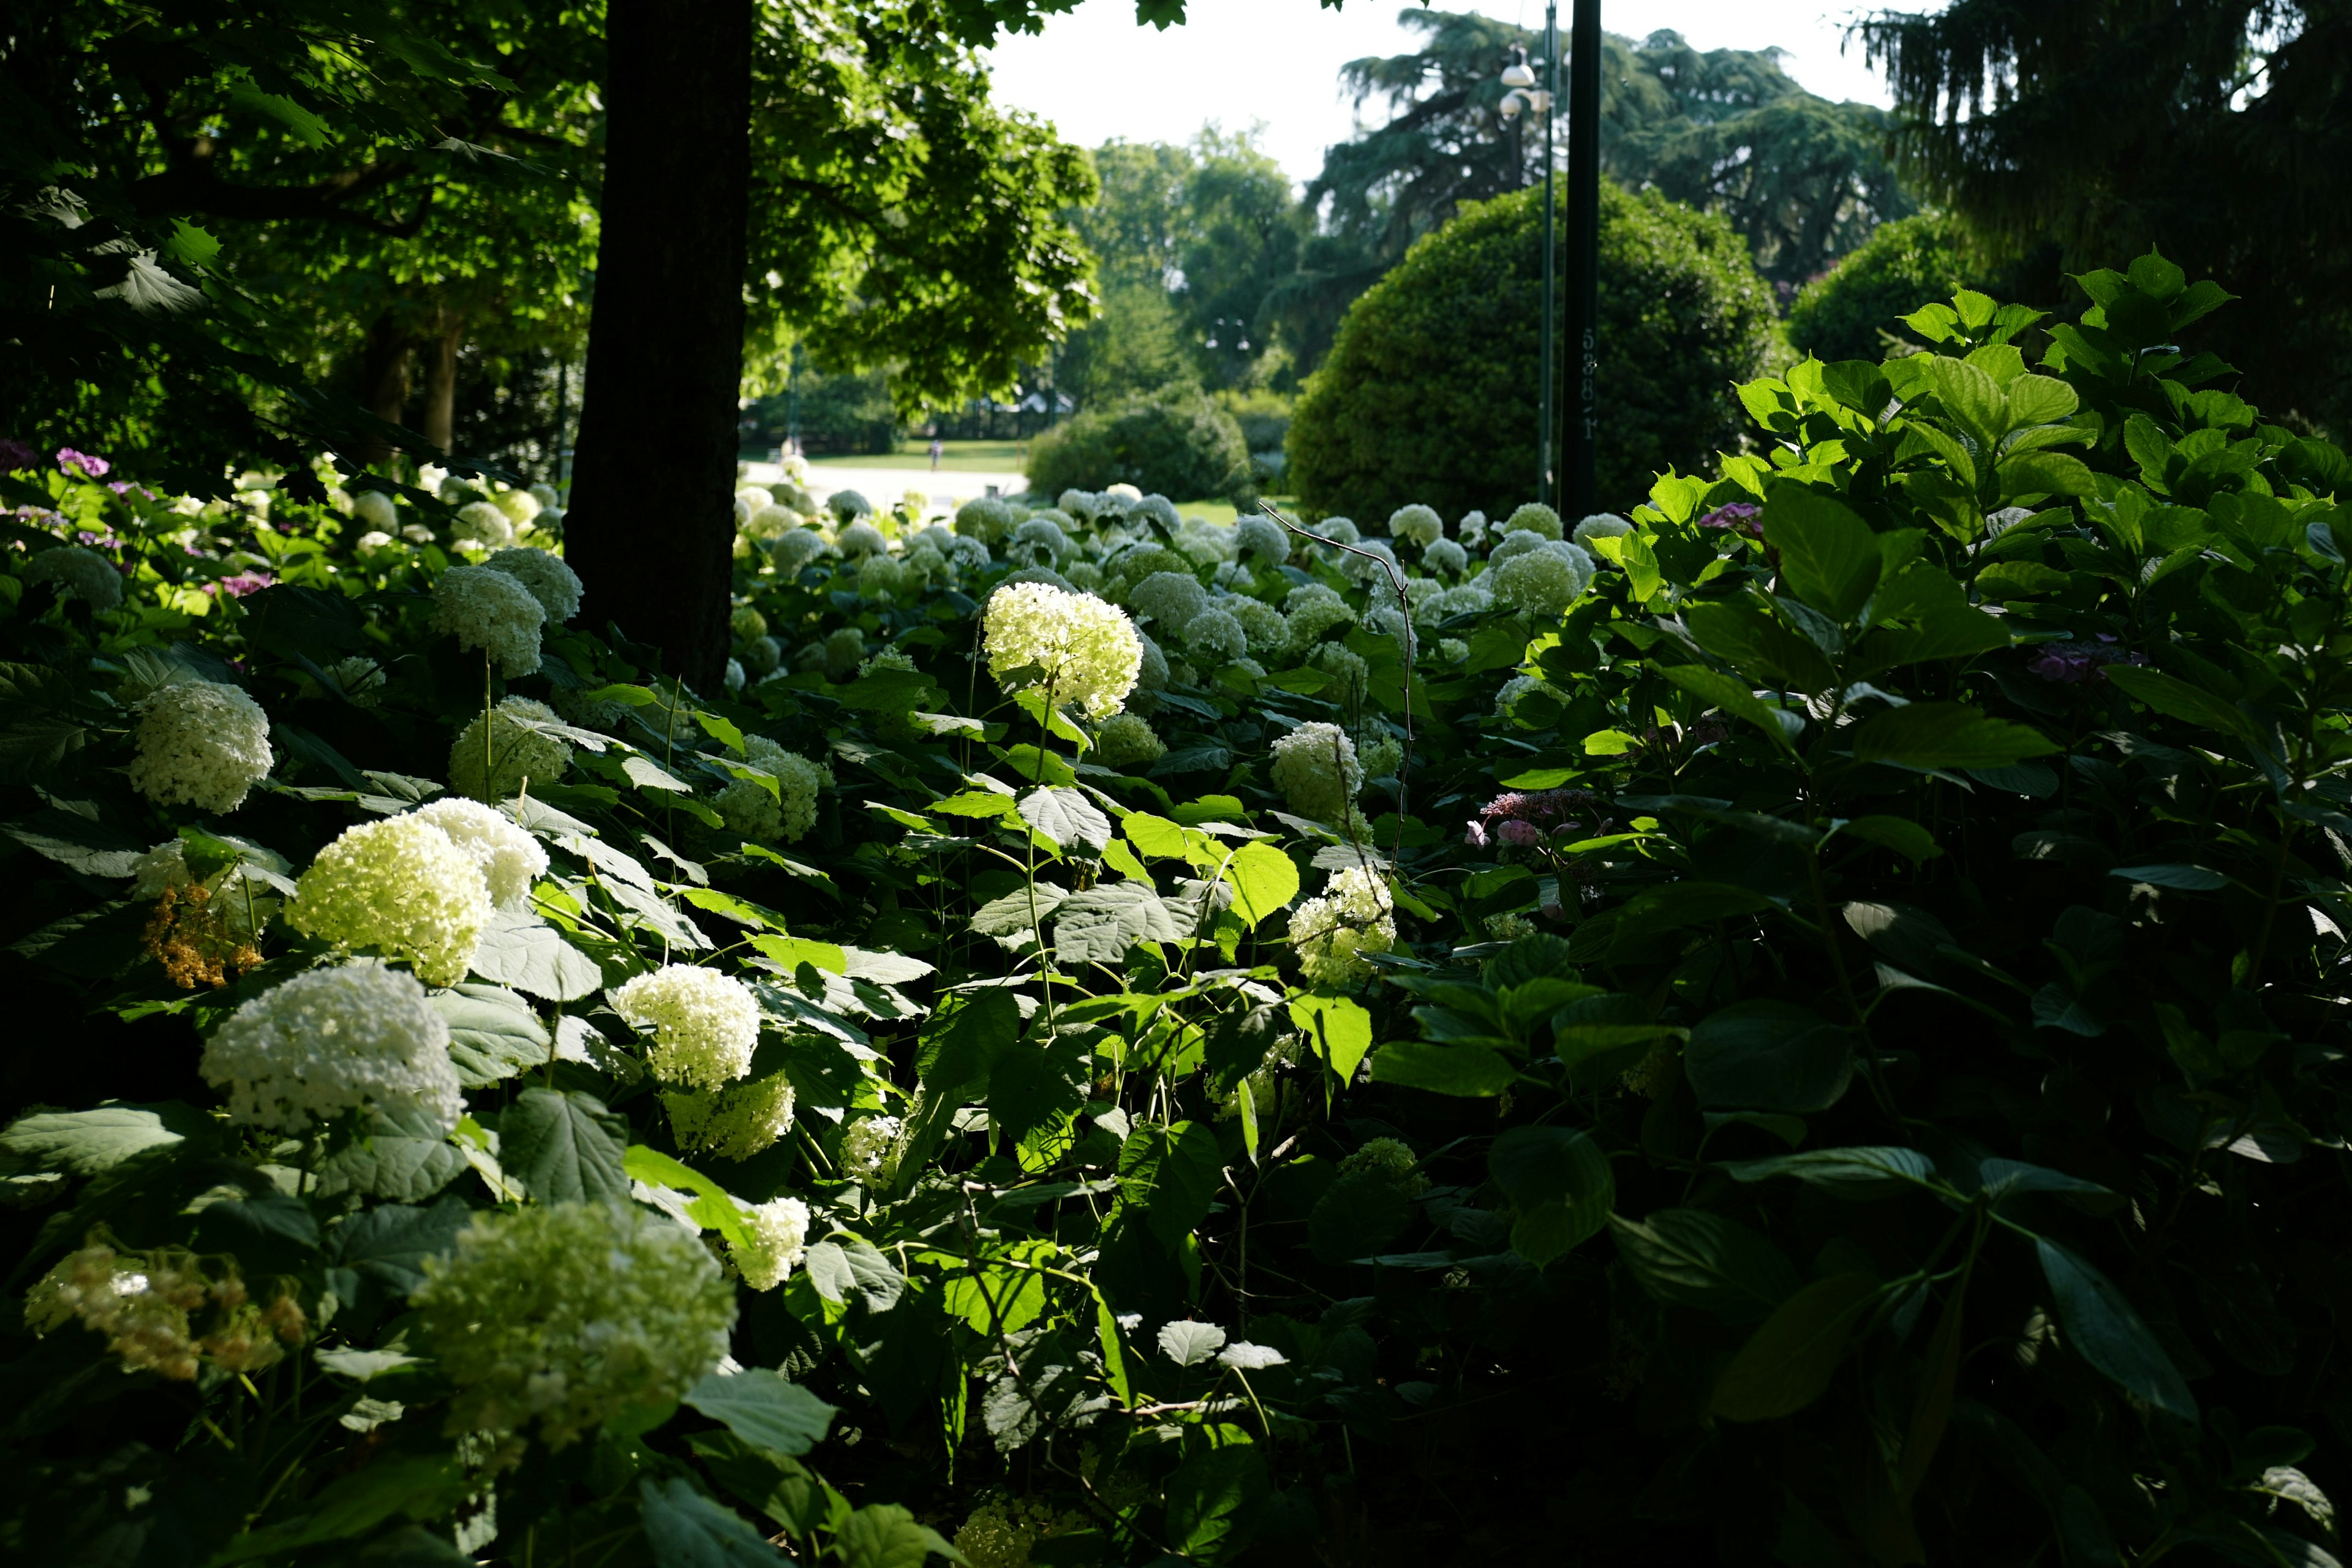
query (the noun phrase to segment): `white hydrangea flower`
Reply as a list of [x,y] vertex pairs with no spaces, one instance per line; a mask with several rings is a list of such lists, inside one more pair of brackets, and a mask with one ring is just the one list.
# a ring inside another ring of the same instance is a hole
[[155,689],[136,705],[135,757],[127,773],[132,786],[160,805],[189,803],[207,812],[232,813],[243,804],[252,786],[268,774],[273,762],[268,713],[247,693],[235,686],[196,679],[174,681]]
[[426,1283],[410,1297],[438,1371],[457,1386],[452,1425],[486,1433],[535,1430],[551,1447],[564,1447],[626,1411],[672,1405],[725,1358],[737,1313],[734,1291],[698,1237],[665,1216],[632,1204],[530,1205],[512,1214],[481,1213],[458,1235],[454,1254],[423,1260]]
[[664,1083],[711,1089],[746,1076],[758,1042],[761,1012],[751,993],[740,980],[698,965],[674,963],[633,978],[606,994],[610,1005],[632,1026],[654,1036],[646,1054],[649,1068]]
[[369,529],[389,535],[399,528],[397,507],[394,498],[383,492],[372,490],[361,494],[354,499],[352,513],[352,520]]
[[787,576],[794,576],[824,552],[826,546],[823,536],[812,528],[801,527],[783,532],[775,541],[769,552],[779,572]]
[[1519,675],[1507,681],[1498,692],[1495,710],[1498,717],[1516,718],[1514,710],[1521,699],[1532,693],[1540,693],[1565,706],[1570,700],[1568,694],[1549,682],[1537,677]]
[[1326,519],[1311,527],[1310,531],[1324,539],[1345,544],[1354,544],[1361,539],[1360,531],[1351,519],[1342,516],[1338,516]]
[[885,1190],[896,1180],[898,1144],[904,1124],[896,1115],[867,1116],[851,1123],[840,1137],[840,1164],[845,1174],[870,1190]]
[[1282,613],[1261,600],[1239,594],[1217,601],[1216,607],[1227,614],[1241,626],[1245,635],[1249,654],[1258,657],[1272,657],[1281,652],[1288,644],[1289,624]]
[[1139,507],[1146,498],[1137,486],[1124,482],[1112,484],[1100,493],[1100,501],[1115,506],[1122,512],[1131,512]]
[[215,1033],[204,1050],[200,1070],[206,1082],[227,1091],[230,1121],[297,1134],[364,1107],[398,1116],[421,1116],[440,1134],[454,1129],[466,1106],[450,1057],[448,1026],[426,1003],[424,988],[415,977],[370,958],[300,974],[241,1005]]
[[1495,599],[1491,587],[1483,575],[1465,584],[1444,591],[1435,602],[1446,616],[1477,612],[1491,608]]
[[1440,514],[1426,505],[1413,503],[1399,508],[1389,519],[1389,532],[1393,539],[1424,548],[1443,537],[1444,526]]
[[1393,950],[1397,943],[1392,901],[1385,883],[1376,872],[1360,866],[1336,871],[1322,895],[1302,901],[1292,912],[1287,931],[1305,976],[1311,984],[1339,986],[1353,984],[1374,972],[1362,954]]
[[1295,586],[1285,600],[1286,631],[1285,647],[1296,654],[1317,646],[1333,627],[1357,624],[1358,615],[1336,591],[1318,583]]
[[1369,779],[1395,778],[1403,763],[1404,752],[1402,742],[1394,736],[1381,735],[1359,743],[1358,753],[1364,775]]
[[476,540],[486,549],[497,550],[511,545],[515,536],[514,522],[502,509],[488,500],[475,500],[458,509],[455,529],[460,535]]
[[543,504],[537,494],[535,488],[523,489],[503,489],[491,497],[491,502],[500,510],[519,532],[527,531],[543,510]]
[[1548,541],[1561,541],[1564,535],[1562,521],[1555,510],[1542,503],[1531,502],[1517,507],[1503,525],[1504,533],[1519,531],[1530,531]]
[[835,545],[842,555],[854,562],[869,555],[887,553],[888,540],[876,525],[862,519],[841,528],[837,532]]
[[832,679],[845,679],[854,671],[866,656],[863,630],[856,626],[842,626],[828,634],[822,643],[822,665]]
[[481,647],[499,663],[500,672],[510,679],[541,668],[541,633],[547,613],[532,592],[514,575],[485,566],[459,565],[446,569],[435,584],[435,630],[455,635],[461,647]]
[[749,1245],[732,1245],[731,1257],[744,1281],[755,1290],[765,1291],[780,1286],[804,1258],[811,1215],[806,1204],[799,1198],[781,1197],[758,1205],[742,1205],[744,1226],[751,1237]]
[[1369,668],[1366,659],[1340,642],[1327,642],[1316,646],[1307,658],[1307,665],[1332,677],[1332,683],[1318,695],[1345,710],[1360,707],[1369,691]]
[[1279,523],[1260,514],[1239,519],[1236,525],[1236,543],[1240,552],[1272,565],[1280,565],[1291,553],[1290,535]]
[[1388,541],[1377,539],[1360,541],[1352,551],[1339,552],[1336,563],[1339,570],[1353,583],[1373,586],[1377,593],[1392,593],[1391,581],[1381,563],[1392,566],[1400,564]]
[[1077,704],[1091,717],[1101,718],[1118,710],[1138,679],[1142,641],[1125,612],[1093,595],[1063,591],[1046,584],[1023,583],[1002,585],[992,594],[983,611],[983,640],[992,675],[1001,683],[1033,684],[1049,689],[1054,701]]
[[354,542],[356,549],[370,552],[387,548],[396,542],[394,535],[386,531],[376,530],[372,530],[361,534]]
[[964,502],[955,513],[954,531],[990,547],[1001,542],[1021,524],[1026,515],[1023,509],[1009,501],[998,498],[982,497]]
[[852,489],[840,489],[831,493],[824,504],[840,523],[848,524],[859,518],[872,514],[875,510],[873,504],[859,492]]
[[452,744],[449,767],[452,788],[458,794],[477,801],[494,802],[514,798],[530,781],[547,783],[560,780],[572,765],[572,749],[562,738],[539,732],[523,722],[562,723],[561,717],[544,703],[518,696],[509,696],[486,713],[477,713]]
[[496,907],[511,911],[527,906],[532,884],[549,868],[549,856],[536,838],[501,813],[472,799],[445,797],[429,802],[411,814],[441,830],[481,868]]
[[775,498],[773,492],[766,487],[755,484],[741,484],[737,489],[733,497],[740,516],[753,515],[763,507],[773,503]]
[[[887,602],[905,593],[908,584],[908,572],[900,561],[886,552],[850,553],[859,563],[856,578],[858,594],[865,599]],[[869,526],[858,523],[854,528]]]
[[1175,544],[1179,552],[1197,566],[1234,563],[1239,553],[1238,535],[1234,528],[1213,525],[1202,518],[1186,519],[1175,531]]
[[1132,713],[1118,713],[1103,720],[1096,737],[1095,756],[1107,766],[1121,767],[1150,763],[1165,753],[1166,745],[1145,720]]
[[[519,581],[541,605],[547,625],[559,625],[570,621],[578,612],[583,597],[583,584],[567,563],[544,550],[533,547],[518,547],[498,550],[480,563],[485,568],[503,572]],[[507,492],[516,496],[526,492]]]
[[1424,547],[1421,563],[1426,571],[1452,575],[1457,574],[1467,568],[1469,554],[1461,543],[1454,540],[1440,538]]
[[728,1159],[740,1160],[771,1147],[791,1131],[796,1099],[787,1074],[779,1071],[756,1079],[726,1085],[715,1090],[667,1090],[661,1095],[677,1145],[684,1152],[708,1151]]
[[122,600],[121,578],[110,562],[100,552],[77,544],[47,548],[33,555],[19,570],[20,580],[26,584],[47,583],[53,584],[58,598],[79,598],[96,612],[105,613],[118,608]]
[[1408,1145],[1397,1139],[1381,1137],[1370,1140],[1343,1158],[1339,1171],[1342,1176],[1370,1172],[1381,1175],[1410,1195],[1417,1195],[1429,1188],[1430,1180],[1419,1168],[1419,1160]]
[[1460,664],[1465,662],[1469,655],[1469,646],[1465,640],[1454,637],[1448,637],[1441,640],[1437,648],[1438,657],[1447,664]]
[[747,736],[746,764],[776,779],[779,789],[773,794],[756,780],[733,778],[722,790],[716,803],[730,829],[756,841],[782,836],[787,842],[796,842],[815,826],[819,790],[834,785],[834,777],[825,767],[784,749],[765,736]]
[[1275,740],[1271,749],[1271,778],[1296,814],[1329,824],[1343,822],[1354,805],[1365,777],[1352,740],[1336,724],[1312,721]]
[[541,482],[529,486],[529,492],[540,502],[542,511],[557,507],[560,497],[552,485]]
[[1633,524],[1626,519],[1615,513],[1599,513],[1587,516],[1575,526],[1571,536],[1576,543],[1589,547],[1589,542],[1595,537],[1620,537],[1633,532]]
[[1193,617],[1184,629],[1183,636],[1190,651],[1208,664],[1220,665],[1245,657],[1250,643],[1241,622],[1225,611],[1220,604]]
[[1181,636],[1194,618],[1207,612],[1210,601],[1206,589],[1189,572],[1162,570],[1151,572],[1135,583],[1124,597],[1138,617],[1150,621],[1160,632]]
[[369,947],[408,963],[428,985],[451,986],[465,976],[493,909],[489,887],[478,863],[436,826],[412,814],[352,826],[323,849],[297,882],[296,893],[287,905],[286,920],[298,931],[350,947]]
[[1033,516],[1017,525],[1005,547],[1005,559],[1017,566],[1057,565],[1074,552],[1075,547],[1062,529],[1054,521],[1045,516]]
[[1497,603],[1547,618],[1559,617],[1585,591],[1595,574],[1591,557],[1578,545],[1562,542],[1512,556],[1486,574]]
[[774,636],[760,636],[744,644],[737,668],[739,676],[752,679],[762,679],[777,670],[782,665],[783,652],[782,645]]
[[749,518],[741,523],[740,531],[747,538],[758,542],[771,542],[801,527],[803,521],[801,513],[771,500],[765,504],[753,509]]

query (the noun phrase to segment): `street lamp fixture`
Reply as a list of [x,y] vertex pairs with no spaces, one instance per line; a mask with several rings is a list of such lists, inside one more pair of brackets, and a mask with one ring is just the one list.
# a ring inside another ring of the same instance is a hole
[[1538,501],[1553,505],[1557,470],[1555,446],[1559,428],[1555,403],[1558,289],[1554,133],[1556,119],[1552,111],[1558,82],[1559,47],[1555,4],[1548,4],[1542,47],[1549,85],[1539,88],[1525,47],[1514,47],[1512,62],[1501,72],[1499,82],[1508,89],[1498,107],[1507,121],[1530,110],[1540,118],[1544,132],[1544,191],[1542,242],[1542,297],[1539,363]]

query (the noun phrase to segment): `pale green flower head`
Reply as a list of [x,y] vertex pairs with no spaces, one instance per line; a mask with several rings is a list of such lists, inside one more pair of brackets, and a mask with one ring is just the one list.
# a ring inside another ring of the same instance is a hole
[[226,1091],[230,1121],[297,1134],[363,1108],[422,1121],[443,1134],[455,1127],[466,1106],[450,1057],[448,1026],[428,1005],[417,978],[372,958],[302,973],[239,1006],[207,1042],[199,1069],[207,1082]]
[[741,982],[710,968],[674,963],[632,978],[606,994],[609,1003],[626,1023],[651,1037],[646,1057],[652,1073],[664,1083],[700,1089],[712,1089],[746,1076],[757,1046],[761,1015],[751,993]]
[[366,947],[407,962],[424,982],[434,986],[454,985],[466,973],[494,907],[488,884],[478,863],[434,824],[412,814],[355,826],[327,846],[300,878],[286,909],[286,921],[299,931],[348,947]]
[[1271,777],[1295,814],[1330,825],[1345,821],[1360,791],[1365,776],[1353,742],[1338,724],[1312,721],[1275,740],[1271,749]]
[[[538,671],[541,666],[541,634],[548,613],[530,588],[513,574],[488,566],[458,565],[446,569],[435,584],[435,629],[456,637],[461,647],[484,649],[509,679]],[[493,506],[487,509],[503,519]]]
[[990,597],[983,614],[983,643],[992,675],[1008,690],[1034,688],[1050,691],[1053,701],[1073,703],[1096,719],[1116,712],[1136,683],[1141,660],[1141,640],[1125,612],[1091,595],[1068,592],[1043,583],[1013,583],[999,587]]
[[268,716],[243,689],[226,684],[191,679],[161,686],[137,704],[136,754],[127,773],[132,786],[160,805],[187,803],[212,813],[229,813],[241,806],[252,786],[268,774],[273,763]]
[[509,695],[487,713],[477,713],[452,744],[449,767],[452,788],[459,795],[478,802],[512,800],[530,782],[549,783],[560,780],[571,766],[572,749],[562,739],[530,727],[530,723],[560,724],[562,721],[551,707],[530,699]]

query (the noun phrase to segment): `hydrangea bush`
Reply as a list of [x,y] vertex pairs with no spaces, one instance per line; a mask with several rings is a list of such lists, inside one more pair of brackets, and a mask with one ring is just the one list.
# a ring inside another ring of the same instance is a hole
[[2342,1432],[2342,963],[2351,921],[2343,454],[2252,409],[2192,340],[2220,295],[2152,258],[2083,279],[2093,310],[2056,322],[1967,293],[1911,318],[1929,353],[1880,363],[1804,364],[1741,390],[1757,443],[1619,515],[1200,520],[1127,487],[970,505],[953,518],[746,485],[735,562],[737,683],[696,692],[639,645],[581,628],[554,499],[458,476],[243,475],[231,502],[154,497],[87,454],[5,454],[16,524],[0,608],[0,819],[18,875],[6,932],[19,1016],[0,1152],[21,1310],[0,1324],[11,1490],[0,1542],[30,1562],[436,1563],[983,1563],[2331,1561]]

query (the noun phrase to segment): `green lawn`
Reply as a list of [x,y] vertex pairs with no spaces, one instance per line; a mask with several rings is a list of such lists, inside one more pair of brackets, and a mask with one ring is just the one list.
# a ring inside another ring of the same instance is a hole
[[[942,470],[1020,472],[1026,455],[1026,442],[975,441],[947,441],[940,467]],[[930,467],[926,443],[913,441],[903,450],[892,454],[830,455],[809,458],[812,468],[838,467],[928,471]]]

